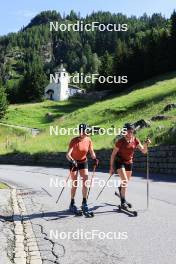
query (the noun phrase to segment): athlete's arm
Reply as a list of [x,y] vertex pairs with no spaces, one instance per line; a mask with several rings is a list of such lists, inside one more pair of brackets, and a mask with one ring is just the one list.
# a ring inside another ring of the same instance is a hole
[[147,154],[148,152],[148,145],[151,144],[150,138],[149,140],[148,138],[142,146],[141,142],[140,141],[137,147],[143,154]]
[[69,149],[66,155],[67,160],[71,162],[74,160],[71,155],[73,150],[73,147],[69,148]]
[[96,159],[96,155],[94,151],[93,146],[94,145],[90,144],[89,151],[90,154],[92,159]]
[[119,151],[119,148],[115,147],[114,148],[111,155],[110,164],[110,174],[112,175],[114,172],[114,160],[116,156],[118,151]]

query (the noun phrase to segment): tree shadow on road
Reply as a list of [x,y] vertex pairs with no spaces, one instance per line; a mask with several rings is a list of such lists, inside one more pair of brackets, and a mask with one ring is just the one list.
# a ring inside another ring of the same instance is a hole
[[3,222],[1,223],[6,222],[13,222],[13,216],[8,215],[10,216],[6,216],[0,215],[0,222]]
[[[51,221],[68,218],[76,217],[80,217],[81,216],[76,216],[73,214],[68,210],[62,210],[62,211],[44,212],[31,214],[25,215],[22,217],[24,222],[30,220],[39,218],[44,219],[47,221]],[[113,206],[118,206],[116,205],[105,203],[102,205],[90,207],[90,211],[93,211],[96,215],[114,213],[115,211],[115,209],[111,210],[105,210],[97,212],[96,211],[97,209],[102,208],[109,206],[115,207]],[[16,222],[17,221],[21,222],[21,215],[12,215],[6,216],[0,215],[0,222],[13,222],[13,220],[14,218]]]
[[[165,182],[176,183],[176,175],[167,174],[151,173],[149,174],[149,178],[151,181],[160,182]],[[133,175],[135,177],[146,179],[147,177],[146,172],[135,172],[134,170]]]

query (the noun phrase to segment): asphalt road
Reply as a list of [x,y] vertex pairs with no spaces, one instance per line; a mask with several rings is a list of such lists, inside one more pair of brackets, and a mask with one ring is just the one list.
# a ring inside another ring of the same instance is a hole
[[[93,264],[113,264],[117,263],[128,264],[154,264],[158,263],[163,264],[176,263],[176,257],[176,197],[175,193],[176,183],[173,175],[173,181],[167,181],[167,177],[163,178],[158,176],[158,180],[150,180],[150,206],[148,211],[146,208],[146,180],[142,177],[134,177],[129,185],[128,200],[133,203],[138,212],[138,217],[132,217],[118,211],[119,199],[114,195],[115,187],[107,187],[96,202],[97,195],[101,189],[97,183],[90,192],[89,206],[95,213],[95,218],[76,217],[69,214],[68,209],[70,200],[69,187],[66,188],[58,204],[55,203],[62,187],[56,186],[67,177],[68,171],[64,169],[39,167],[35,167],[8,165],[0,165],[0,180],[10,184],[21,190],[28,214],[25,218],[31,220],[32,224],[42,256],[43,264],[59,263],[64,264],[82,264],[86,263]],[[96,179],[106,180],[108,177],[108,173],[96,173]],[[81,188],[79,187],[76,198],[77,207],[81,205]],[[113,180],[117,182],[118,178],[114,176]]]

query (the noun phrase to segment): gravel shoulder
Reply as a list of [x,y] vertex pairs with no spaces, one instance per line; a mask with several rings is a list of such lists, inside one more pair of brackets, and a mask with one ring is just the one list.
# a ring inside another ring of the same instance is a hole
[[13,224],[12,217],[13,213],[11,203],[11,190],[9,189],[0,189],[0,263],[3,264],[10,264],[14,262],[12,262],[13,256],[14,236],[13,230],[14,226]]

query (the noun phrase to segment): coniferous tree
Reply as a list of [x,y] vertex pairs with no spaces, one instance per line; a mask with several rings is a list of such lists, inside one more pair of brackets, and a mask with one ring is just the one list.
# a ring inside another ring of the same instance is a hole
[[8,106],[7,97],[7,96],[5,92],[5,90],[0,84],[0,120],[5,114]]
[[170,46],[171,44],[171,49],[170,53],[171,55],[170,59],[171,61],[171,65],[172,69],[175,69],[176,65],[176,11],[174,10],[173,14],[171,16],[171,31],[170,29],[171,35],[171,41]]
[[41,69],[33,71],[33,70],[26,73],[23,80],[21,81],[18,93],[18,98],[20,98],[20,101],[25,102],[29,102],[27,101],[34,102],[38,102],[43,100],[44,96],[44,88],[45,88],[47,84],[47,80],[46,76],[43,71],[39,70]]

